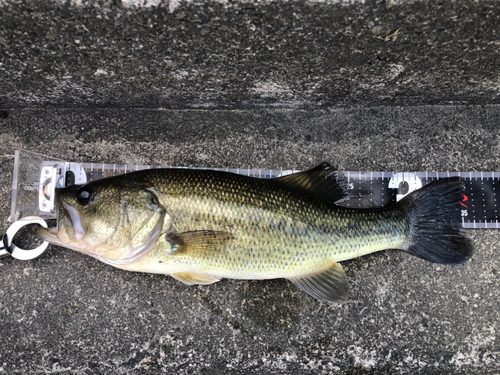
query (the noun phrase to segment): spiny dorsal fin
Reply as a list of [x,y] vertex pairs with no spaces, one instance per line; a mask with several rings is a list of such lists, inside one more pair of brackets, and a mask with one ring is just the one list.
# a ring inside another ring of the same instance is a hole
[[219,231],[201,230],[203,231],[195,231],[171,234],[166,237],[166,240],[171,243],[171,254],[176,255],[181,255],[196,256],[204,253],[218,251],[222,251],[225,247],[234,237],[230,232]]
[[169,275],[177,280],[183,282],[184,284],[191,285],[198,284],[203,285],[207,285],[212,284],[219,281],[222,278],[214,276],[205,274],[195,273],[178,273]]
[[312,169],[302,172],[296,173],[282,177],[276,178],[275,180],[281,183],[322,196],[333,203],[343,198],[348,195],[347,182],[343,176],[338,174],[330,164],[325,162]]
[[302,290],[319,300],[334,302],[343,302],[347,299],[348,293],[348,289],[347,278],[341,265],[337,263],[333,263],[333,265],[329,268],[320,272],[303,276],[298,278],[290,278],[289,280]]

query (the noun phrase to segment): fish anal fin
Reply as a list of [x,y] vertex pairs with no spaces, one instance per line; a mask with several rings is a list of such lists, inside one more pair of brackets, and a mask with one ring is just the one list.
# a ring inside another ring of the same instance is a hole
[[188,285],[196,285],[194,284],[207,285],[212,284],[219,281],[221,278],[214,276],[205,274],[197,273],[176,273],[169,275],[177,280],[182,282]]
[[293,282],[296,286],[310,295],[319,300],[334,302],[343,302],[347,299],[348,293],[348,285],[345,273],[341,265],[337,263],[333,263],[330,267],[319,272],[295,278],[288,279]]
[[167,235],[166,240],[172,244],[171,251],[172,255],[181,255],[196,256],[198,255],[212,252],[223,251],[226,246],[234,237],[231,233],[222,231],[200,230],[202,231],[193,231]]
[[344,176],[340,174],[329,164],[325,162],[309,170],[277,178],[274,180],[276,181],[294,188],[307,191],[323,197],[332,202],[335,202],[347,196],[349,191],[348,192],[347,182]]

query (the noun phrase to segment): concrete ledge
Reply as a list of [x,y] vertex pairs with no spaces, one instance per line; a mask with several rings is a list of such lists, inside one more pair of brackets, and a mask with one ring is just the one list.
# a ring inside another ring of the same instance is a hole
[[343,105],[500,104],[500,79],[498,71],[500,8],[495,0],[441,2],[427,1],[332,1],[328,2],[302,1],[228,2],[206,1],[197,2],[121,1],[12,1],[0,1],[0,107],[134,107],[184,109],[202,108],[243,109],[268,107],[312,109]]

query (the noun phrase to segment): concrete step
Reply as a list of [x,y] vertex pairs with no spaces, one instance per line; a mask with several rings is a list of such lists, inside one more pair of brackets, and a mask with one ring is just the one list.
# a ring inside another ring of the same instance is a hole
[[38,0],[26,2],[16,1],[0,2],[0,107],[66,106],[135,107],[180,109],[210,108],[215,109],[242,109],[271,107],[297,109],[310,109],[358,105],[494,104],[500,104],[499,53],[500,9],[496,0],[440,2],[432,1],[277,1],[188,1],[55,1]]

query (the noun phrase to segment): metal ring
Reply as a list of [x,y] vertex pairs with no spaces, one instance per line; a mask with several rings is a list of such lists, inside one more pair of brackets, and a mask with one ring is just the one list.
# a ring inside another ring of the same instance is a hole
[[45,228],[49,227],[43,218],[32,216],[15,221],[7,230],[3,240],[5,248],[15,259],[24,260],[29,260],[34,259],[38,257],[44,253],[48,246],[50,242],[45,241],[39,246],[34,249],[28,250],[23,249],[16,246],[13,242],[14,237],[19,230],[25,226],[35,224],[37,224]]

